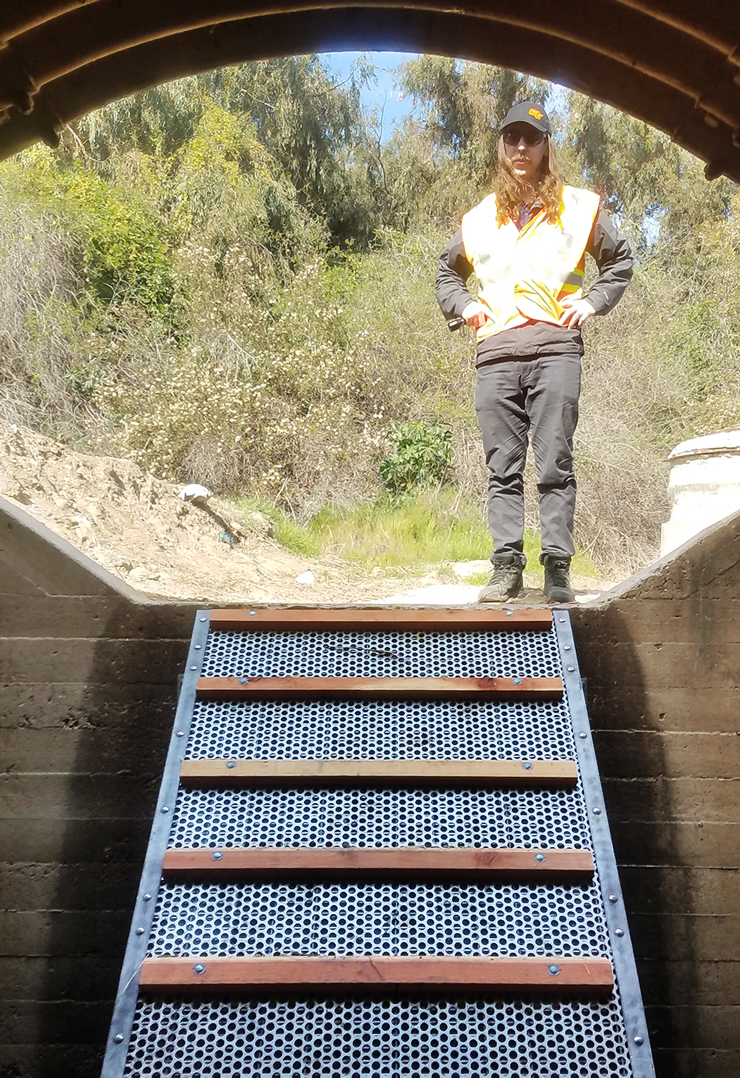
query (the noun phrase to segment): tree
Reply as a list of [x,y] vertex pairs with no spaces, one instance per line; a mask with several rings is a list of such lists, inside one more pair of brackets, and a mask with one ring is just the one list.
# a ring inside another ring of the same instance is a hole
[[726,178],[710,184],[705,180],[701,163],[670,140],[668,136],[639,120],[599,102],[572,92],[568,95],[564,118],[563,151],[568,164],[579,171],[585,184],[600,192],[608,209],[630,223],[640,237],[642,249],[654,247],[659,232],[664,243],[698,229],[703,222],[727,217],[733,186]]
[[398,71],[398,86],[412,98],[417,113],[392,140],[385,154],[385,168],[391,191],[390,205],[395,209],[395,226],[410,227],[424,219],[445,223],[457,218],[488,191],[496,163],[499,127],[507,111],[515,101],[527,97],[545,98],[548,85],[520,73],[487,65],[434,56],[422,56],[401,66]]
[[366,63],[358,64],[346,84],[331,75],[318,56],[310,55],[244,64],[185,79],[147,91],[108,106],[78,122],[63,148],[68,157],[82,157],[108,177],[120,176],[132,154],[145,154],[170,173],[178,168],[179,157],[216,107],[244,123],[274,161],[272,172],[288,181],[301,207],[326,221],[332,245],[340,246],[348,242],[364,249],[371,243],[383,201],[381,169],[360,103],[361,84],[374,76]]

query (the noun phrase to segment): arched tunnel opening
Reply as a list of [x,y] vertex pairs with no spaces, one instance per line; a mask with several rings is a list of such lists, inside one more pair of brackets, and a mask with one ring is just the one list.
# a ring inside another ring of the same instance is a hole
[[434,3],[408,4],[257,7],[234,0],[189,3],[100,0],[85,3],[32,0],[3,12],[0,24],[0,109],[3,120],[0,151],[6,155],[43,137],[53,142],[63,125],[111,101],[170,79],[238,62],[311,51],[393,49],[457,56],[520,70],[565,85],[602,100],[653,125],[706,161],[708,174],[739,178],[740,55],[737,45],[737,13],[728,4],[712,4],[700,12],[676,0],[602,0],[589,10],[588,21],[576,10],[556,13],[545,3],[531,3],[523,10],[512,4],[458,7],[453,13]]
[[[56,146],[66,125],[109,103],[169,80],[253,60],[341,48],[410,50],[495,64],[571,87],[655,126],[706,163],[706,177],[740,180],[740,15],[723,4],[698,12],[681,3],[602,2],[584,13],[554,13],[543,4],[443,10],[442,5],[248,9],[237,3],[66,3],[55,0],[30,1],[0,15],[0,154],[6,157],[40,142]],[[620,675],[616,640],[635,665],[647,662],[632,633],[637,606],[628,602],[583,645],[597,674],[594,692],[604,729],[602,752],[613,762],[614,784],[610,796],[620,815],[620,860],[641,903],[639,932],[662,1074],[732,1074],[737,1062],[735,972],[720,954],[732,932],[732,886],[726,883],[736,867],[720,833],[734,820],[731,797],[724,785],[720,794],[706,793],[708,762],[697,773],[667,757],[690,726],[688,712],[702,697],[672,671],[666,710],[664,685],[656,688],[641,668],[620,706],[608,701],[609,682]],[[43,928],[60,942],[56,954],[43,956],[48,966],[43,1003],[8,1002],[10,1045],[29,1037],[12,1026],[36,1029],[38,1050],[5,1052],[9,1076],[96,1073],[116,962],[97,939],[82,943],[86,932],[122,934],[121,909],[70,929]],[[191,608],[130,614],[127,600],[97,596],[85,599],[86,618],[94,608],[113,650],[89,661],[87,697],[65,705],[70,725],[89,723],[91,709],[99,711],[126,763],[135,760],[149,707],[156,714],[158,750],[169,718],[167,691],[139,685],[131,709],[138,718],[127,727],[125,695],[106,703],[104,684],[122,675],[134,683],[143,653],[164,643],[179,659]],[[712,539],[711,572],[685,567],[653,588],[682,602],[681,626],[703,618],[703,635],[692,648],[729,647],[719,627],[736,595],[723,544]],[[109,902],[118,865],[124,865],[131,891],[131,865],[141,856],[143,833],[141,819],[132,827],[118,820],[94,870],[64,880],[79,919],[88,914],[97,871]],[[56,850],[51,836],[35,835],[38,855],[28,859],[17,834],[10,840],[14,861],[50,862],[60,849],[70,860],[84,860],[105,830],[86,836],[70,822]],[[13,698],[26,726],[56,722],[52,704]],[[731,676],[722,675],[714,737],[732,730]],[[633,792],[648,774],[658,784],[642,797],[649,818],[635,817]],[[77,762],[93,775],[100,746],[90,733]],[[698,578],[722,578],[730,589],[701,598]],[[664,629],[652,603],[649,647],[663,646]],[[84,594],[86,585],[50,585],[41,582],[45,594]],[[690,630],[681,630],[672,663],[685,663]],[[631,764],[620,763],[620,733],[631,728]],[[138,635],[136,651],[116,659],[123,635]],[[86,993],[71,987],[78,961],[92,988]],[[676,725],[658,749],[650,739],[666,720]],[[88,813],[88,794],[72,793],[73,815]],[[14,601],[32,591],[26,570],[20,573]],[[681,805],[688,819],[677,820],[680,784],[693,784]],[[29,629],[20,619],[21,636],[46,636],[43,625]],[[149,801],[158,771],[149,761],[146,778]],[[709,601],[725,604],[709,629]],[[52,1045],[66,1042],[67,1046],[56,1071]],[[638,858],[630,860],[630,834],[642,845]],[[690,1031],[682,1041],[682,1021],[690,1013]],[[710,852],[701,846],[705,815]],[[682,1011],[680,983],[692,1001]],[[652,857],[660,867],[652,876],[646,866]],[[658,909],[663,918],[657,931],[651,919]],[[659,888],[652,894],[650,879],[660,876]],[[670,933],[685,933],[674,948]],[[88,630],[68,630],[75,640]],[[66,953],[73,938],[79,952]],[[725,784],[730,773],[720,764]]]

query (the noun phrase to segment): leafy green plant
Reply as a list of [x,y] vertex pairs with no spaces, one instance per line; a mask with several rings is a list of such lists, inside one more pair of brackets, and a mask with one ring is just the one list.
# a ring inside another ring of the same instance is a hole
[[73,213],[86,240],[82,253],[83,268],[90,287],[103,302],[125,298],[152,314],[164,315],[173,295],[172,269],[166,231],[151,207],[139,196],[123,190],[117,190],[92,172],[77,166],[60,175],[55,192],[56,198],[67,214]]
[[393,449],[381,463],[379,470],[380,477],[387,490],[396,497],[406,495],[418,488],[443,482],[452,466],[452,435],[450,430],[435,422],[428,425],[419,419],[391,424],[387,437]]

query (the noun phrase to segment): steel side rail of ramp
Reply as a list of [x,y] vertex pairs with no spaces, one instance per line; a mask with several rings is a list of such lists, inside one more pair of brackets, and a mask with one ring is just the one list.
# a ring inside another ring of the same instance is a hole
[[109,1035],[102,1078],[267,1078],[279,1075],[407,1078],[655,1078],[646,1024],[568,613],[563,610],[248,608],[197,613]]

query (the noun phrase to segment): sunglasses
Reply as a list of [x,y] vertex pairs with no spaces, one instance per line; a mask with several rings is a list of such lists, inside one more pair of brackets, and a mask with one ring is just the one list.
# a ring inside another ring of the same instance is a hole
[[543,133],[537,131],[533,128],[529,128],[522,130],[512,130],[508,129],[503,132],[503,140],[505,144],[510,147],[518,146],[522,141],[527,147],[532,147],[540,144],[545,137]]

